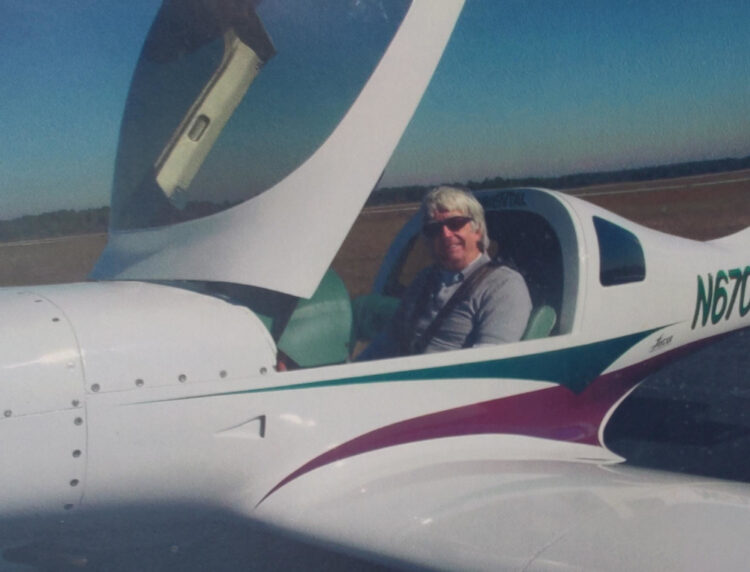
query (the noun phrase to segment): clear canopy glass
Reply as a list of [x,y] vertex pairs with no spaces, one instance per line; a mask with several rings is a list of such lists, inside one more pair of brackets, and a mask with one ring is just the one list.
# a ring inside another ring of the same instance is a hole
[[215,213],[264,192],[298,167],[325,141],[359,94],[397,30],[409,6],[410,0],[384,2],[308,2],[300,0],[265,0],[262,4],[216,2],[166,2],[148,36],[134,75],[122,123],[113,190],[111,227],[118,231],[162,226]]

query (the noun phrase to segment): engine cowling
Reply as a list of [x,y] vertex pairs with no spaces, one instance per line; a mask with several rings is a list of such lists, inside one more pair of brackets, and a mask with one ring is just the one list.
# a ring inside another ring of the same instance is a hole
[[241,377],[250,377],[272,369],[277,355],[274,342],[260,320],[248,309],[223,299],[165,285],[137,282],[91,283],[0,289],[0,373],[0,440],[4,452],[0,472],[0,511],[5,519],[55,520],[76,509],[82,501],[86,487],[90,433],[86,403],[97,394],[112,392],[136,392],[147,387],[180,386],[197,383],[217,384]]

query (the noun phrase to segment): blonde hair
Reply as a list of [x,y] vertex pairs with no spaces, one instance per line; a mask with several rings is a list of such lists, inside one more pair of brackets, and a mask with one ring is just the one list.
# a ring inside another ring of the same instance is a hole
[[482,252],[486,252],[489,245],[489,241],[483,207],[470,191],[459,187],[442,185],[435,188],[428,192],[423,199],[421,208],[423,223],[427,222],[434,217],[437,212],[455,211],[471,218],[474,230],[480,232],[482,237],[479,243],[479,247]]

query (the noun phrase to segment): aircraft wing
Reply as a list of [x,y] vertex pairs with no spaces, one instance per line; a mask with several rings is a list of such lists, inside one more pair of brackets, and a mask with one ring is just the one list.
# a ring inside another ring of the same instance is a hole
[[408,446],[401,448],[403,470],[384,472],[386,453],[372,455],[313,474],[263,502],[257,510],[284,528],[356,553],[399,564],[424,566],[430,569],[495,570],[704,570],[715,565],[723,569],[740,569],[745,565],[743,543],[749,532],[750,492],[741,484],[623,466],[610,466],[560,460],[504,460],[470,453],[488,438],[441,440],[419,451],[419,458],[413,458]]

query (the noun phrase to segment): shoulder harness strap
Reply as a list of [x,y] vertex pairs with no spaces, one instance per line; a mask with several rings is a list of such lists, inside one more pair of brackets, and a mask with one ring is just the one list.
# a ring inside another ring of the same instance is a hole
[[[420,336],[414,336],[415,322],[421,312],[414,312],[401,343],[401,355],[412,355],[422,353],[442,325],[446,318],[460,302],[470,297],[476,288],[491,271],[504,263],[498,259],[493,259],[479,268],[463,281],[461,285],[441,309],[427,328]],[[428,296],[427,287],[422,295],[424,301]],[[424,307],[421,299],[418,305]]]

